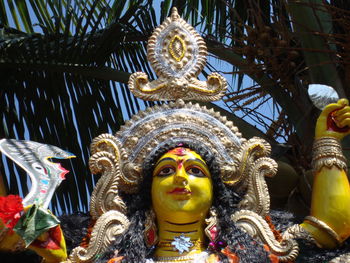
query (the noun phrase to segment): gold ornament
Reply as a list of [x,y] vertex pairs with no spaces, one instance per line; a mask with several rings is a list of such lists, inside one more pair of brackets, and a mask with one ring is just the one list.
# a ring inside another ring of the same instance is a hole
[[122,150],[121,159],[121,164],[120,189],[126,192],[136,192],[142,175],[142,164],[159,149],[170,142],[175,143],[195,143],[204,147],[216,156],[222,170],[222,174],[231,181],[234,181],[237,175],[237,165],[239,161],[237,153],[245,140],[238,131],[231,121],[227,121],[227,117],[222,117],[219,113],[201,106],[198,104],[186,103],[179,99],[178,101],[149,108],[146,111],[140,112],[129,121],[117,132],[116,137]]
[[227,88],[227,83],[225,79],[217,73],[213,73],[209,75],[207,81],[201,81],[197,79],[206,62],[207,51],[205,43],[201,36],[196,32],[194,28],[184,21],[179,15],[176,8],[173,8],[171,16],[166,19],[160,26],[155,29],[153,34],[149,39],[147,48],[148,58],[152,66],[159,78],[153,81],[149,82],[146,74],[142,72],[133,73],[130,77],[129,82],[129,88],[134,95],[145,100],[159,101],[162,100],[175,100],[180,98],[184,100],[191,100],[210,101],[219,100],[224,94]]
[[347,161],[342,152],[341,146],[339,142],[336,138],[330,137],[322,137],[322,138],[315,140],[313,148],[313,155],[312,166],[315,172],[319,171],[323,167],[332,168],[330,167],[335,166],[346,171],[347,171]]
[[311,244],[317,245],[315,244],[317,244],[315,239],[311,236],[311,234],[307,231],[299,224],[295,224],[289,227],[283,232],[282,237],[284,240],[293,239],[302,239]]
[[205,262],[209,255],[205,252],[203,252],[201,253],[187,256],[183,256],[165,257],[158,257],[152,262],[159,263],[170,263],[177,262],[186,263],[201,262]]
[[[195,241],[188,241],[188,248],[190,248],[198,250],[204,247],[204,242],[197,240]],[[157,247],[163,247],[172,248],[174,250],[179,250],[176,248],[176,244],[175,246],[174,241],[162,241],[158,243]],[[179,237],[180,239],[185,236],[181,235]],[[183,251],[185,252],[186,250]],[[182,254],[183,252],[182,253],[179,254]]]
[[268,246],[273,254],[277,255],[280,262],[294,261],[298,255],[299,249],[297,242],[293,239],[287,239],[280,241],[282,242],[277,241],[271,229],[266,221],[263,217],[252,211],[248,210],[239,210],[232,215],[231,218],[237,225],[239,227],[251,236],[256,239],[260,240],[264,244]]
[[305,219],[305,221],[316,227],[316,228],[321,229],[328,234],[329,238],[333,240],[339,245],[343,242],[342,241],[339,235],[329,226],[324,222],[320,220],[315,217],[311,216],[307,216]]
[[169,263],[176,262],[189,263],[193,263],[194,257],[195,256],[180,256],[176,257],[159,257],[153,262],[162,263]]

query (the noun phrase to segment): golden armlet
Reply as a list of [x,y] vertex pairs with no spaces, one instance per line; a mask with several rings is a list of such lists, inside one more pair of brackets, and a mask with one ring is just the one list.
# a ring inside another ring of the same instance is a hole
[[312,165],[314,172],[318,171],[323,167],[332,168],[330,167],[335,166],[346,171],[347,171],[347,161],[342,152],[342,149],[339,141],[332,137],[322,137],[322,138],[315,140],[313,147],[313,154]]

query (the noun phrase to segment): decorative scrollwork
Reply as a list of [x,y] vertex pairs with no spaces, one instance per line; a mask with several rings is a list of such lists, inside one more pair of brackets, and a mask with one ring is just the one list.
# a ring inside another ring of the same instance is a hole
[[254,212],[249,210],[240,210],[233,214],[231,218],[241,229],[245,231],[254,238],[260,239],[263,243],[268,245],[272,253],[278,256],[280,262],[292,261],[298,256],[299,250],[298,244],[295,240],[291,239],[285,239],[280,242],[277,241],[272,231],[267,223],[261,216]]
[[316,240],[312,237],[310,233],[303,228],[300,224],[294,224],[286,229],[283,233],[282,236],[283,239],[303,239],[307,242],[314,245],[318,245],[317,244]]
[[277,171],[277,164],[273,159],[266,157],[270,154],[271,148],[269,144],[263,139],[255,137],[245,142],[244,142],[240,149],[238,156],[238,162],[237,167],[239,167],[239,172],[235,174],[236,178],[226,178],[222,181],[229,184],[237,184],[237,190],[245,195],[239,205],[243,209],[247,209],[255,212],[263,216],[269,213],[270,199],[268,189],[264,177],[266,176],[273,177]]
[[105,133],[107,134],[102,134],[95,138],[93,140],[90,146],[91,154],[92,155],[93,155],[98,152],[108,152],[114,155],[116,159],[120,159],[120,151],[122,150],[120,146],[118,141],[115,136]]
[[243,209],[247,209],[255,212],[263,216],[267,215],[269,213],[270,205],[270,199],[268,190],[264,176],[274,176],[277,171],[277,163],[273,160],[266,157],[262,157],[257,160],[252,164],[247,181],[248,188],[246,193],[242,200],[239,204],[239,207]]
[[236,166],[239,167],[237,173],[231,174],[231,177],[227,176],[222,176],[223,182],[229,185],[234,185],[239,182],[241,183],[240,187],[242,192],[244,192],[248,182],[247,179],[249,176],[250,169],[252,164],[259,158],[269,156],[271,151],[271,147],[266,141],[258,137],[254,137],[245,142],[240,146],[238,154],[236,151]]
[[91,198],[90,205],[90,213],[94,220],[103,214],[110,210],[116,210],[125,213],[126,209],[125,204],[119,196],[118,188],[119,184],[120,173],[119,166],[118,162],[114,155],[108,152],[98,152],[90,157],[89,164],[91,170],[94,174],[98,173],[102,173],[102,175],[93,191]]
[[251,166],[250,165],[256,160],[261,157],[268,157],[271,151],[271,147],[266,141],[262,139],[257,137],[253,137],[247,141],[242,145],[241,150],[239,154],[241,163],[241,165],[240,169],[242,178],[246,177],[249,170]]
[[99,217],[93,229],[90,242],[88,248],[86,249],[82,247],[76,247],[72,252],[70,256],[70,261],[73,263],[88,262],[92,262],[95,260],[96,256],[103,252],[106,248],[114,242],[117,236],[123,234],[128,228],[130,223],[126,216],[121,213],[117,211],[112,210],[105,213]]
[[160,78],[154,81],[149,82],[148,77],[144,72],[136,72],[130,76],[128,84],[130,89],[134,95],[145,100],[157,101],[158,100],[175,100],[179,98],[186,100],[210,101],[219,100],[225,93],[227,85],[227,80],[217,73],[213,73],[209,75],[207,81],[201,81],[195,78],[188,79],[184,78],[176,78],[164,79]]

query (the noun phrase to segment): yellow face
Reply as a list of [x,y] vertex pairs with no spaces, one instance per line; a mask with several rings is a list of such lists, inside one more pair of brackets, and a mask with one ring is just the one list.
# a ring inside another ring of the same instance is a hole
[[179,147],[168,152],[159,159],[153,172],[152,191],[152,202],[157,218],[169,218],[179,222],[194,219],[199,217],[204,219],[212,203],[213,195],[212,182],[210,173],[206,164],[202,158],[195,152],[189,149]]

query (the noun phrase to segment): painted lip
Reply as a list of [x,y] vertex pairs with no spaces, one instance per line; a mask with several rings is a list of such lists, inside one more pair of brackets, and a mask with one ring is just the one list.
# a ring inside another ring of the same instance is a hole
[[57,164],[59,164],[58,168],[62,171],[60,174],[61,179],[64,180],[65,179],[65,175],[70,172],[68,171],[70,170],[67,170],[63,167],[62,167],[60,163]]
[[183,188],[174,188],[174,189],[166,193],[170,194],[189,195],[191,194],[191,191],[187,190],[189,189]]

